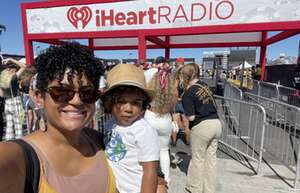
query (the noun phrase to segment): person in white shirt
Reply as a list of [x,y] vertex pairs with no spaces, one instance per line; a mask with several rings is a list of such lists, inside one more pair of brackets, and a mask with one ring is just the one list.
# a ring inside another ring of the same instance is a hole
[[105,126],[104,130],[106,153],[116,179],[117,184],[117,188],[120,193],[156,193],[157,185],[157,165],[159,158],[159,143],[156,131],[144,120],[143,115],[151,100],[153,94],[151,90],[146,89],[145,77],[142,70],[135,66],[130,64],[119,64],[112,69],[108,74],[107,79],[107,88],[102,96],[102,99],[106,112],[111,113],[113,117]]
[[172,68],[170,64],[166,62],[157,64],[157,71],[148,81],[146,80],[148,88],[154,90],[155,95],[151,103],[151,108],[146,111],[144,117],[146,121],[148,121],[151,126],[156,129],[158,134],[160,145],[160,165],[161,169],[164,174],[164,178],[169,185],[170,181],[170,162],[169,149],[170,139],[171,133],[173,129],[172,118],[172,113],[174,109],[175,105],[177,101],[177,92],[173,77],[171,73]]

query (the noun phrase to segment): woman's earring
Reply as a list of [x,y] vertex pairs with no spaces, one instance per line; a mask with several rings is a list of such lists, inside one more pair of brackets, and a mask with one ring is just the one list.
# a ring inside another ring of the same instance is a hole
[[47,126],[46,121],[43,114],[42,116],[39,123],[39,127],[42,132],[46,132],[47,130]]

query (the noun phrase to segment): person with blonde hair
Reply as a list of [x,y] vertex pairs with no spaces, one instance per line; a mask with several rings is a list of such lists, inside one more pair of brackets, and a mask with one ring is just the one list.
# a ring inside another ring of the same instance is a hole
[[188,170],[186,188],[187,192],[198,193],[215,193],[216,175],[216,155],[218,140],[221,134],[221,123],[218,117],[216,106],[213,96],[213,93],[207,85],[199,79],[199,68],[197,64],[194,63],[188,64],[181,68],[179,72],[179,77],[184,89],[184,93],[182,97],[182,101],[185,114],[188,118],[191,131],[191,146],[192,156]]
[[154,90],[154,96],[152,101],[150,105],[150,109],[146,110],[144,117],[150,124],[150,125],[157,130],[159,138],[160,146],[160,165],[161,169],[164,174],[164,178],[169,184],[170,180],[170,161],[169,150],[170,138],[173,127],[172,124],[172,112],[177,100],[176,89],[173,78],[171,74],[172,67],[166,61],[161,63],[157,64],[157,71],[149,81],[147,85],[149,89]]

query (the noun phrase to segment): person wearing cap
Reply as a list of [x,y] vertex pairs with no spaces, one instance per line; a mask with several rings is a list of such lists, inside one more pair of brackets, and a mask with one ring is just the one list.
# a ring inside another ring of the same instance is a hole
[[23,193],[117,193],[114,176],[110,167],[103,149],[102,135],[91,128],[87,128],[86,125],[91,119],[95,111],[95,101],[99,98],[98,89],[100,76],[103,72],[101,65],[90,50],[77,43],[67,43],[60,46],[51,46],[38,56],[35,62],[37,73],[37,87],[36,100],[44,107],[45,126],[39,130],[30,134],[23,138],[0,143],[0,193]]
[[184,64],[185,61],[184,58],[180,57],[176,59],[175,64],[175,69],[177,69],[181,68]]
[[106,145],[106,154],[115,176],[117,184],[117,188],[120,193],[156,193],[157,185],[157,163],[159,159],[159,146],[158,137],[155,129],[153,129],[143,117],[144,112],[148,107],[153,96],[153,91],[146,88],[146,84],[144,74],[142,70],[134,65],[128,64],[119,64],[112,69],[108,74],[107,79],[107,88],[104,92],[101,98],[106,112],[112,114],[112,119],[105,124],[104,131],[104,142]]

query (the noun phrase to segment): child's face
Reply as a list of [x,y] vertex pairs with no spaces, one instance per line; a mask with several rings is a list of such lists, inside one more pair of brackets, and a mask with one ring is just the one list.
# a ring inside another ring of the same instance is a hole
[[124,126],[129,126],[135,122],[142,115],[143,111],[143,106],[144,96],[142,92],[123,92],[120,97],[120,98],[112,107],[112,113],[116,120],[119,125]]

